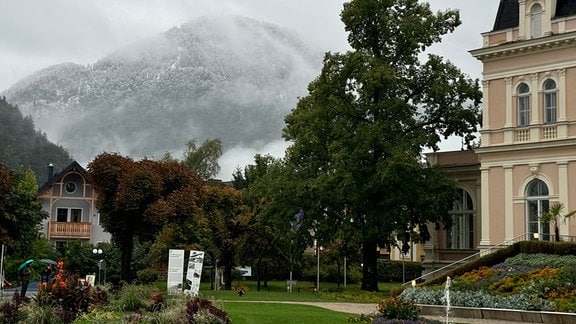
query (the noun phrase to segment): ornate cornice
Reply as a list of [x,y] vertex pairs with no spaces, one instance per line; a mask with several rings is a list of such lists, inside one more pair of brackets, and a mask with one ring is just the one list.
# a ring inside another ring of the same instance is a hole
[[576,32],[568,32],[570,33],[557,34],[549,36],[527,40],[522,40],[504,43],[502,44],[490,47],[485,47],[470,51],[471,55],[481,61],[485,61],[494,60],[507,57],[512,57],[530,54],[531,53],[576,46]]

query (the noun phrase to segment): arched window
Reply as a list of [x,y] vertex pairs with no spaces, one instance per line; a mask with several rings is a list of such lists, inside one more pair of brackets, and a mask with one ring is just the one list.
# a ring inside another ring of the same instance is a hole
[[452,211],[450,211],[452,222],[452,227],[446,230],[445,235],[445,247],[448,249],[472,249],[474,240],[473,237],[473,228],[474,230],[473,222],[474,210],[471,196],[466,190],[459,188],[457,190],[457,198],[454,202]]
[[527,84],[521,83],[518,87],[517,93],[518,95],[518,126],[528,126],[530,119],[530,90]]
[[538,234],[538,238],[544,240],[548,240],[550,236],[550,228],[548,224],[541,224],[540,219],[540,215],[548,211],[549,207],[549,193],[547,185],[542,181],[538,179],[535,179],[528,184],[526,191],[526,203],[527,223],[528,233],[533,234]]
[[535,38],[542,37],[542,14],[543,14],[541,5],[539,4],[534,4],[531,9],[531,34],[532,38]]
[[549,79],[544,82],[544,111],[545,123],[555,123],[557,119],[556,120],[557,102],[557,92],[556,85],[555,81]]

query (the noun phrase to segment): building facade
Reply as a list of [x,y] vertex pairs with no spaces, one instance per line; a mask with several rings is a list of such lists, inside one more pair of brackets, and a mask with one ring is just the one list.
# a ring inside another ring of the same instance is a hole
[[[427,263],[446,263],[453,259],[488,249],[496,245],[527,239],[553,239],[554,231],[550,224],[541,224],[539,217],[554,203],[563,203],[565,213],[576,209],[576,90],[576,0],[501,0],[492,31],[483,33],[483,47],[469,52],[483,64],[483,118],[480,147],[473,151],[429,154],[430,162],[444,167],[458,181],[459,199],[454,205],[454,226],[450,230],[438,229],[434,239],[425,247]],[[560,239],[571,240],[576,233],[576,219],[559,222]]]
[[64,247],[69,241],[79,241],[94,245],[98,243],[110,241],[110,234],[105,232],[100,225],[100,216],[95,206],[96,196],[86,170],[76,162],[72,163],[58,174],[54,174],[52,165],[48,169],[48,181],[38,190],[38,198],[44,210],[49,214],[49,218],[43,221],[42,232],[48,240],[58,248]]

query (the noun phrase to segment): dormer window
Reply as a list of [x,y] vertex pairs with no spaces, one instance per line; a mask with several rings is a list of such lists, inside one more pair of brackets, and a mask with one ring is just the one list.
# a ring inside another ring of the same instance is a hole
[[540,4],[537,3],[532,6],[530,13],[531,13],[531,34],[532,38],[535,38],[542,37],[542,17],[543,13],[542,8]]
[[530,118],[530,90],[527,84],[521,83],[518,87],[517,93],[518,97],[518,126],[528,126]]

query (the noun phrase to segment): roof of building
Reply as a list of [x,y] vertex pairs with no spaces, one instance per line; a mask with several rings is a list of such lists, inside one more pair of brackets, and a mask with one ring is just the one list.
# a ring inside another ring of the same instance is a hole
[[[498,10],[493,29],[495,31],[516,27],[519,25],[519,4],[518,0],[500,0],[500,2]],[[556,10],[554,16],[554,18],[576,15],[576,0],[557,0]]]
[[519,26],[519,5],[518,0],[500,0],[498,10],[493,29],[494,31],[506,29]]
[[63,169],[62,171],[55,175],[51,178],[47,180],[47,182],[38,189],[38,192],[42,192],[49,187],[54,183],[61,180],[65,175],[71,172],[75,172],[80,173],[83,177],[88,178],[88,173],[78,162],[74,161],[70,164],[70,165]]
[[576,0],[558,0],[555,15],[555,17],[564,17],[569,16],[576,15]]
[[461,150],[459,151],[454,151],[432,152],[426,154],[428,161],[433,165],[444,167],[465,166],[480,165],[478,154],[473,150]]

